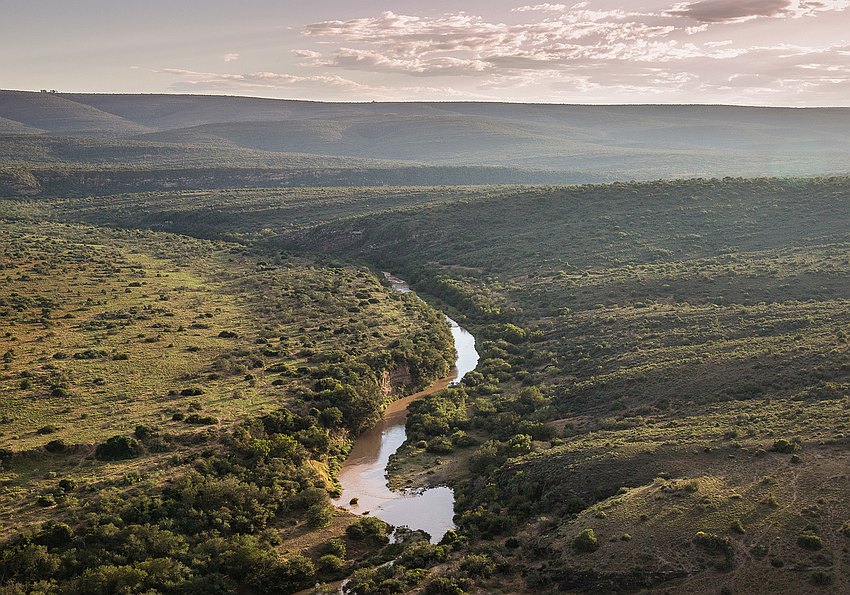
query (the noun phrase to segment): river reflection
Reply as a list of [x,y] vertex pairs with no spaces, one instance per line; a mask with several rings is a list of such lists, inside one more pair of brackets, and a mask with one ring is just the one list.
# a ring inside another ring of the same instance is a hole
[[[378,425],[358,436],[338,478],[344,490],[336,505],[347,507],[357,513],[367,512],[395,526],[406,526],[412,529],[422,529],[430,534],[432,542],[438,542],[446,531],[453,528],[454,495],[452,490],[445,486],[419,490],[391,491],[387,485],[386,470],[389,459],[406,440],[405,422],[409,403],[459,381],[477,366],[479,356],[476,350],[474,337],[447,316],[458,356],[452,375],[439,381],[425,390],[391,403]],[[385,277],[395,290],[405,293],[411,291],[404,281],[385,273]],[[352,498],[358,498],[355,505],[348,504]]]

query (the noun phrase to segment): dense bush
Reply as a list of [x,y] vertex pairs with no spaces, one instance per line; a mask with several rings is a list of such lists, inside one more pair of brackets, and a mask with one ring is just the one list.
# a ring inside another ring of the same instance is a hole
[[588,528],[583,530],[572,539],[572,546],[575,551],[581,553],[587,553],[596,551],[599,547],[599,541],[593,529]]
[[142,454],[143,450],[141,445],[136,439],[125,436],[113,436],[105,442],[98,445],[95,452],[97,458],[103,460],[115,460],[135,458]]
[[821,537],[812,532],[806,532],[799,535],[797,539],[797,544],[804,549],[815,551],[821,549],[823,546]]
[[360,541],[364,541],[369,540],[375,542],[384,543],[388,541],[387,533],[388,525],[383,521],[374,517],[364,517],[349,525],[346,529],[346,535],[352,539]]

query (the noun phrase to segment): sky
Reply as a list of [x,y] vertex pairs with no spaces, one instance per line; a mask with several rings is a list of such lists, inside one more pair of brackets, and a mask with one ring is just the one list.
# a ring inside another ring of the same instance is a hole
[[202,93],[336,101],[461,100],[566,103],[708,103],[799,106],[850,106],[850,0],[632,0],[526,4],[521,0],[347,0],[144,0],[0,0],[0,89],[56,89],[63,92]]

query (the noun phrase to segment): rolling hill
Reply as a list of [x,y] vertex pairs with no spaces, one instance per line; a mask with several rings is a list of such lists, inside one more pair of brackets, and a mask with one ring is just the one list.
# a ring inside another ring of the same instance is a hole
[[102,111],[88,105],[73,101],[53,93],[39,93],[16,91],[0,91],[0,117],[31,128],[40,129],[52,134],[124,136],[146,132],[148,128],[110,113]]
[[140,142],[210,153],[224,166],[247,157],[268,163],[270,154],[312,154],[328,157],[390,160],[428,165],[505,167],[554,173],[558,182],[589,182],[665,178],[774,175],[789,176],[847,174],[846,154],[850,147],[850,110],[842,108],[804,109],[692,105],[617,105],[605,106],[478,103],[327,103],[220,96],[63,94],[8,92],[0,94],[1,127],[15,133],[35,128],[51,134],[107,136],[129,144]]

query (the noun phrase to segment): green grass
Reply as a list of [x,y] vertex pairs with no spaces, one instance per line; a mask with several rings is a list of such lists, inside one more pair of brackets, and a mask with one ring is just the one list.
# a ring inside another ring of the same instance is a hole
[[[235,244],[146,231],[123,231],[82,224],[32,223],[0,221],[0,332],[5,349],[0,371],[0,448],[5,461],[0,477],[0,520],[4,534],[58,515],[54,509],[36,506],[35,495],[48,492],[59,479],[69,475],[86,488],[127,490],[127,474],[144,477],[147,490],[187,473],[186,464],[206,445],[267,414],[285,408],[294,411],[330,406],[313,396],[316,375],[341,374],[343,382],[371,384],[378,401],[360,403],[360,422],[349,417],[343,423],[368,423],[377,417],[381,402],[394,396],[379,392],[383,371],[407,366],[413,385],[389,387],[398,395],[446,373],[447,365],[437,348],[450,346],[447,327],[438,315],[417,301],[388,290],[366,269],[286,255],[258,257]],[[158,442],[139,459],[106,463],[94,459],[94,446],[114,435],[133,435],[139,425],[150,429]],[[338,454],[345,451],[348,432],[336,427],[325,452],[319,448],[311,465],[330,488]],[[49,453],[43,449],[50,441],[63,441],[61,452]],[[186,423],[195,415],[204,423]]]

